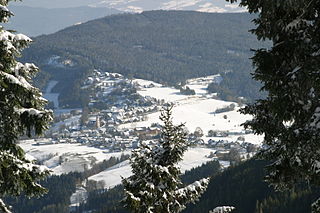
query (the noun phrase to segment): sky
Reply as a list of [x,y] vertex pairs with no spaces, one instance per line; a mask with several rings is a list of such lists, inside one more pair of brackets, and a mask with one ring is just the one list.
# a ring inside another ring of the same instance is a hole
[[130,12],[140,12],[148,10],[157,10],[161,9],[166,10],[194,10],[204,12],[242,12],[246,9],[240,8],[235,4],[230,4],[225,1],[221,0],[25,0],[22,2],[16,2],[11,4],[20,5],[33,7],[56,8],[63,8],[84,6],[99,7],[104,7],[113,8],[121,11]]

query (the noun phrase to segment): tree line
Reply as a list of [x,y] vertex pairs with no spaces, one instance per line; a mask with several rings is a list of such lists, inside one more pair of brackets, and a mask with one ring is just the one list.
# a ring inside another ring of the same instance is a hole
[[[253,26],[249,21],[254,17],[246,13],[238,14],[215,14],[186,11],[152,11],[139,14],[128,14],[114,15],[88,22],[81,25],[71,27],[50,35],[37,36],[32,46],[24,51],[23,60],[35,62],[45,73],[49,73],[51,78],[61,82],[55,88],[61,92],[61,104],[81,106],[79,86],[86,76],[86,73],[95,68],[104,71],[121,73],[126,76],[151,80],[168,85],[176,85],[190,78],[199,77],[221,73],[223,80],[221,85],[217,85],[220,89],[221,98],[225,99],[225,94],[221,91],[230,89],[232,97],[243,96],[254,101],[259,95],[259,84],[251,79],[250,73],[251,67],[249,59],[252,55],[249,48],[255,48],[262,44],[247,33]],[[66,60],[71,60],[73,65],[60,67],[47,64],[52,56],[61,56],[58,62],[62,63]],[[42,84],[48,78],[42,78]]]

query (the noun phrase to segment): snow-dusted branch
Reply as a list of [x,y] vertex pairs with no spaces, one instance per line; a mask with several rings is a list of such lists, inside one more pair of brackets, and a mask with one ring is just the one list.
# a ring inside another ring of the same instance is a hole
[[211,211],[208,212],[211,213],[228,213],[233,211],[234,209],[235,211],[235,207],[231,206],[219,206],[221,207],[217,207]]

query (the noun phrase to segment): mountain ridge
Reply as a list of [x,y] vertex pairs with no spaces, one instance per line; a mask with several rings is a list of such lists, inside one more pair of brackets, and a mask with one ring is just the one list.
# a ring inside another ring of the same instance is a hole
[[[204,13],[189,11],[151,11],[138,14],[128,14],[114,15],[98,19],[79,25],[70,27],[53,34],[36,37],[31,47],[25,50],[23,60],[38,64],[44,72],[51,74],[53,79],[61,82],[56,88],[70,97],[70,85],[77,81],[79,85],[85,71],[96,69],[104,71],[119,73],[126,75],[172,85],[183,81],[189,78],[199,77],[216,74],[222,74],[224,79],[223,83],[238,81],[238,85],[227,86],[238,96],[247,96],[252,91],[258,91],[259,85],[251,79],[250,72],[252,68],[249,59],[252,55],[249,48],[256,48],[262,44],[247,32],[254,26],[250,22],[253,16],[245,13]],[[243,94],[241,87],[247,88]],[[53,64],[52,59],[56,60]]]
[[215,0],[137,0],[133,1],[127,0],[57,0],[53,1],[49,0],[30,0],[26,2],[13,3],[16,5],[29,5],[34,7],[53,8],[62,8],[82,6],[100,7],[104,7],[116,9],[125,12],[139,12],[153,10],[189,10],[203,12],[243,12],[246,10],[243,8],[239,8],[237,4],[231,4],[225,1]]

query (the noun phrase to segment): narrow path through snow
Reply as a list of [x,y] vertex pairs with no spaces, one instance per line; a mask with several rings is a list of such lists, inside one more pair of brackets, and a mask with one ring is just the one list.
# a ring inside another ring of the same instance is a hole
[[54,107],[55,109],[59,109],[59,100],[58,102],[59,93],[52,93],[52,89],[57,85],[58,81],[51,80],[48,84],[44,94],[44,98],[54,103]]

